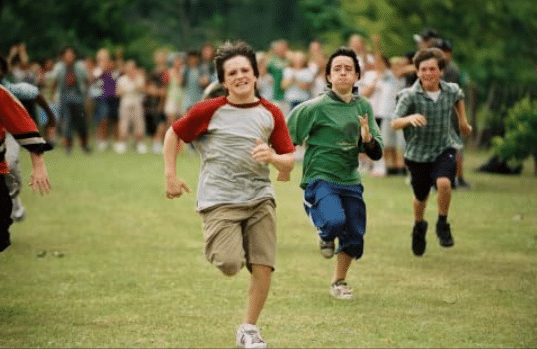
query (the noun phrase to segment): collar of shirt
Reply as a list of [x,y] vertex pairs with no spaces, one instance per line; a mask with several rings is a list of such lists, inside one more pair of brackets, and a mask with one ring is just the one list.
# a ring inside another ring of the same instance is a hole
[[[417,79],[414,84],[413,83],[412,89],[419,93],[426,95],[425,91],[424,91],[419,79]],[[445,91],[447,86],[446,85],[447,83],[441,80],[439,82],[440,86],[440,90]]]
[[[343,103],[348,103],[344,101],[332,90],[328,90],[327,93],[328,96],[333,99]],[[351,101],[349,103],[355,102],[360,98],[359,94],[353,92]]]

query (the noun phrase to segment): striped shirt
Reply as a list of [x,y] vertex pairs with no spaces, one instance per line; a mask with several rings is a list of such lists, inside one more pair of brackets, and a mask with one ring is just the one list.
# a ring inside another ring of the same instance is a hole
[[441,92],[435,102],[423,89],[418,79],[412,86],[399,92],[397,96],[397,104],[394,114],[394,118],[404,117],[413,114],[421,114],[427,119],[427,126],[419,127],[408,126],[403,129],[406,144],[404,158],[416,162],[434,162],[437,157],[448,148],[461,149],[463,144],[455,129],[453,122],[455,104],[464,98],[464,93],[457,84],[440,81]]
[[39,134],[37,127],[20,102],[6,89],[0,85],[0,174],[7,174],[9,170],[5,160],[6,145],[5,140],[5,135],[6,131],[10,132],[20,145],[32,152],[37,153],[41,153],[52,148]]

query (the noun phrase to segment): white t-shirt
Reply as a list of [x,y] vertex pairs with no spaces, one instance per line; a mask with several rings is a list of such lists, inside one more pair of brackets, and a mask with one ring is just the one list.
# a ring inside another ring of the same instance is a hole
[[139,77],[132,79],[125,74],[118,78],[117,85],[117,90],[121,90],[122,92],[120,99],[120,103],[126,103],[130,104],[137,103],[142,103],[144,95],[142,89],[144,85],[143,78]]
[[[310,83],[314,81],[314,75],[311,69],[307,67],[306,68],[298,69],[288,67],[284,69],[284,73],[283,78],[285,79],[290,78],[294,76],[294,79],[301,82]],[[305,101],[311,98],[311,94],[310,90],[304,90],[300,88],[297,84],[291,84],[285,92],[285,100],[289,102],[298,102]]]

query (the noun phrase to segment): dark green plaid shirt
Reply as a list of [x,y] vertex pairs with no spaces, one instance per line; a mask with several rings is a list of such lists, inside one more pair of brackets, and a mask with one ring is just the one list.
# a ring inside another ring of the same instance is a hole
[[448,148],[461,149],[463,144],[455,129],[453,121],[454,113],[454,107],[456,102],[464,98],[464,93],[457,84],[440,81],[441,91],[436,102],[424,91],[418,79],[414,85],[399,92],[397,96],[397,103],[394,114],[394,118],[404,117],[416,113],[422,114],[427,119],[427,125],[422,127],[417,127],[409,126],[403,129],[406,144],[404,158],[416,162],[434,162],[437,157]]

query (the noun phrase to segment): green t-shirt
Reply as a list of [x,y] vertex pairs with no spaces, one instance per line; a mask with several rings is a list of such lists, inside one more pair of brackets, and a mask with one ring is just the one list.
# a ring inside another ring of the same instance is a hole
[[282,88],[281,85],[283,78],[283,72],[286,66],[286,61],[276,56],[271,59],[268,65],[267,70],[272,77],[274,82],[273,85],[273,101],[280,101],[284,99],[285,92]]
[[358,168],[358,154],[365,150],[361,139],[360,126],[358,116],[368,115],[368,121],[371,134],[382,150],[383,144],[382,139],[369,102],[362,98],[356,97],[349,103],[342,102],[331,90],[330,91],[318,97],[303,103],[296,107],[291,113],[288,120],[288,126],[294,144],[306,146],[303,164],[303,172],[300,187],[305,188],[312,179],[320,179],[341,184],[361,184],[361,178]]

